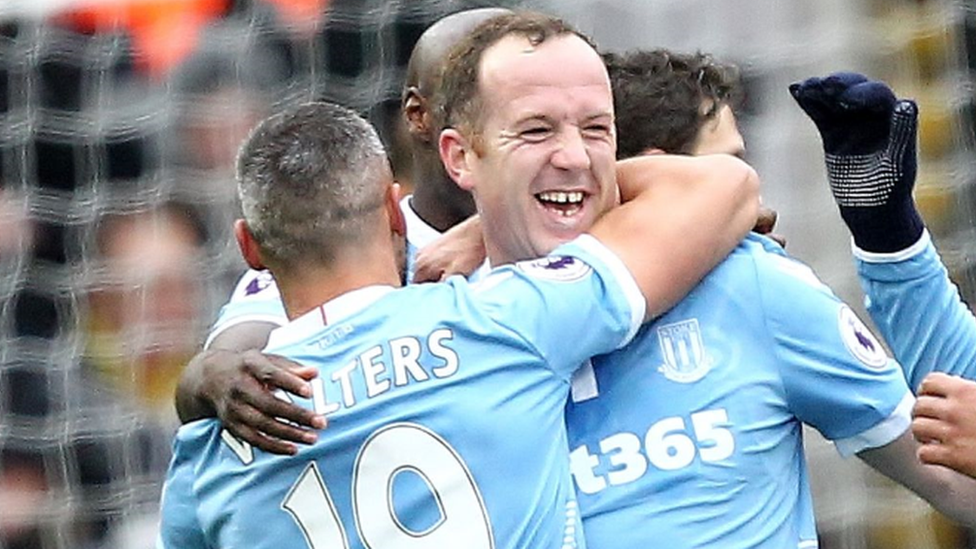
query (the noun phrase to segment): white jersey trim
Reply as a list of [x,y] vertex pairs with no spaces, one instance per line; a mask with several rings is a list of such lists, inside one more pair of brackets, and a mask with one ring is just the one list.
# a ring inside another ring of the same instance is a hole
[[889,444],[908,430],[911,424],[911,411],[915,403],[915,397],[907,391],[901,401],[889,416],[876,425],[859,434],[846,438],[834,440],[835,447],[842,456],[846,458],[867,449],[876,448]]
[[[423,220],[418,215],[413,209],[409,201],[413,195],[409,195],[401,199],[400,204],[400,208],[404,215],[407,231],[407,242],[419,250],[430,244],[442,236],[443,234]],[[468,277],[468,281],[474,281],[482,279],[491,271],[491,267],[487,258],[484,263]]]
[[902,262],[910,259],[922,253],[928,247],[931,242],[931,236],[926,228],[917,242],[905,249],[895,252],[885,253],[871,252],[863,250],[857,247],[852,237],[851,242],[852,252],[855,257],[867,263],[877,263],[881,264]]
[[409,195],[401,199],[400,204],[400,208],[404,216],[407,233],[407,239],[411,244],[419,249],[429,244],[441,236],[442,234],[419,217],[412,207],[410,201],[413,195]]
[[601,260],[609,269],[616,279],[624,295],[631,306],[631,316],[630,329],[617,348],[621,348],[630,342],[643,324],[646,313],[646,301],[635,279],[620,258],[596,238],[588,234],[583,234],[572,241]]
[[380,285],[372,285],[347,292],[321,305],[271,332],[266,349],[274,347],[278,348],[302,341],[311,334],[318,331],[327,324],[334,324],[367,307],[388,293],[394,290],[394,286]]

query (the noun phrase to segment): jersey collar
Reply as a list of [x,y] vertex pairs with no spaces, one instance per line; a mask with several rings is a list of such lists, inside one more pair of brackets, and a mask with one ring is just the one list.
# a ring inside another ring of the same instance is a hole
[[441,236],[442,233],[431,226],[419,217],[412,207],[410,201],[413,195],[409,195],[401,199],[400,206],[405,218],[408,242],[418,249],[422,248]]
[[345,293],[325,303],[279,328],[275,329],[270,334],[266,348],[278,348],[298,342],[319,331],[324,327],[341,321],[364,309],[388,293],[394,290],[394,286],[382,285],[374,285],[365,287]]

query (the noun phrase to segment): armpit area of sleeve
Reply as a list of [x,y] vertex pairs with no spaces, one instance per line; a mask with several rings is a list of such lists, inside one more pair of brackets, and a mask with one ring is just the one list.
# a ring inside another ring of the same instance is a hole
[[909,392],[905,395],[892,413],[886,418],[872,427],[854,436],[833,440],[834,444],[839,453],[846,458],[865,450],[885,446],[900,436],[911,427],[911,411],[915,403],[915,397]]
[[221,323],[214,327],[207,337],[204,346],[204,350],[208,349],[214,340],[220,335],[229,329],[233,327],[244,323],[253,322],[269,323],[281,328],[288,321],[277,315],[263,314],[253,314],[251,315],[243,315],[234,317],[229,319],[225,322]]
[[646,312],[646,301],[636,281],[621,259],[595,238],[587,234],[583,234],[573,241],[573,243],[602,263],[606,269],[617,283],[626,300],[630,306],[631,312],[630,329],[619,346],[622,347],[631,341],[643,323]]

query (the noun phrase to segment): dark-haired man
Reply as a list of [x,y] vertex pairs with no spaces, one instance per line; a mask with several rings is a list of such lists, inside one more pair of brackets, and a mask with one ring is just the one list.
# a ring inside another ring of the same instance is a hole
[[[923,466],[915,460],[916,444],[908,430],[913,400],[897,363],[889,358],[866,326],[804,265],[786,256],[781,247],[763,236],[752,234],[689,295],[655,323],[646,325],[628,347],[593,360],[592,370],[583,369],[574,382],[574,398],[567,410],[574,473],[589,547],[641,548],[665,538],[673,547],[796,548],[816,547],[818,542],[803,450],[802,423],[816,427],[844,456],[857,455],[871,466],[926,498],[932,505],[967,525],[975,522],[976,483],[940,468]],[[618,110],[629,114],[619,120],[635,130],[620,139],[636,155],[670,147],[685,153],[741,152],[743,146],[731,111],[730,98],[737,83],[732,70],[701,54],[686,55],[660,50],[609,57],[608,65]],[[661,132],[636,130],[656,124],[660,118],[686,121],[687,129],[665,123]],[[666,100],[684,94],[696,99]]]

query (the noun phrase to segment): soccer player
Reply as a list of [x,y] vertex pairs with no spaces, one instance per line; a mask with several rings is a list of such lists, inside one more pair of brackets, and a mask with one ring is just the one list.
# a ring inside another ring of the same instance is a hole
[[[234,229],[248,266],[273,272],[290,322],[271,333],[268,350],[321,369],[311,395],[302,404],[334,419],[327,436],[292,457],[264,453],[229,435],[217,420],[195,421],[180,428],[163,497],[160,547],[186,549],[216,547],[498,547],[534,549],[584,545],[569,470],[563,414],[571,373],[590,355],[624,345],[646,319],[666,311],[733,247],[756,219],[758,179],[750,167],[733,158],[653,158],[637,173],[622,167],[619,187],[623,205],[606,214],[590,231],[543,258],[509,264],[473,286],[458,276],[445,284],[416,285],[400,290],[405,221],[383,148],[369,123],[343,107],[317,102],[268,118],[245,141],[237,166],[243,218]],[[524,106],[573,118],[613,120],[606,70],[590,44],[556,19],[524,15],[497,29],[502,37],[484,50],[485,64],[496,62],[513,81],[533,85],[532,98]],[[586,136],[563,120],[558,142],[523,142],[516,165],[537,170],[516,172],[500,188],[525,192],[535,178],[546,172],[546,192],[616,196],[613,126]],[[481,192],[496,184],[455,156],[464,179]],[[576,76],[554,79],[550,69],[572,58],[577,64]],[[668,243],[696,228],[688,249],[674,251]],[[485,114],[472,129],[491,132],[498,117]],[[696,207],[682,210],[666,207],[676,199]]]
[[910,385],[921,395],[915,409],[914,432],[923,444],[918,455],[923,461],[951,467],[976,477],[976,423],[971,422],[976,373],[976,320],[947,274],[912,197],[917,169],[916,144],[918,108],[912,100],[898,99],[888,86],[855,73],[837,73],[821,78],[811,78],[791,86],[791,94],[816,125],[822,137],[831,192],[852,235],[852,248],[868,311],[904,369]]
[[[644,326],[628,347],[595,359],[574,378],[572,401],[567,410],[572,466],[589,547],[638,548],[666,539],[671,547],[796,548],[816,547],[818,542],[803,450],[802,423],[816,427],[844,456],[857,455],[871,466],[926,498],[944,513],[970,525],[976,523],[976,482],[941,468],[922,466],[915,459],[916,445],[909,430],[912,397],[899,368],[863,323],[805,266],[786,256],[781,247],[760,235],[752,234],[688,296],[655,323]],[[743,145],[728,101],[736,84],[734,72],[704,56],[655,51],[611,57],[609,67],[620,121],[635,130],[620,129],[620,149],[636,154],[663,149],[698,154],[714,152],[741,153]],[[680,132],[661,133],[637,130],[663,119],[684,119]]]
[[[598,367],[574,381],[574,396],[582,402],[570,406],[568,416],[580,502],[590,546],[643,546],[663,538],[684,547],[707,546],[720,540],[729,547],[816,545],[816,536],[800,436],[801,420],[817,427],[846,454],[855,453],[963,521],[972,522],[972,495],[943,498],[941,481],[972,489],[963,479],[940,479],[938,470],[917,471],[907,433],[909,398],[896,366],[889,363],[878,343],[847,307],[837,301],[806,267],[780,256],[775,246],[757,237],[741,248],[669,315],[646,329],[628,349],[595,361]],[[744,146],[730,104],[738,84],[734,67],[714,64],[709,57],[658,51],[608,57],[623,155],[657,151],[742,154]],[[799,310],[811,329],[789,322]],[[756,364],[746,369],[734,358],[747,355]],[[747,330],[754,322],[756,335],[772,328],[773,338],[758,337]],[[624,363],[617,371],[605,371],[607,363]],[[740,294],[750,286],[757,295],[751,299]],[[776,302],[777,294],[791,296],[790,303]],[[735,277],[742,264],[750,275]],[[768,293],[757,290],[760,284],[771,286]],[[670,398],[648,399],[645,395],[663,395]],[[675,507],[675,500],[694,503]]]
[[[315,375],[315,371],[256,351],[264,347],[271,330],[287,321],[276,283],[267,270],[249,270],[240,280],[229,302],[222,310],[203,351],[194,358],[184,371],[177,393],[177,411],[184,422],[205,417],[219,416],[232,433],[265,450],[293,454],[298,448],[291,441],[313,442],[316,436],[314,431],[299,429],[298,424],[322,429],[324,420],[306,408],[288,406],[274,397],[268,387],[279,387],[297,394],[308,394],[307,380]],[[412,52],[404,85],[402,107],[410,138],[413,172],[409,178],[414,184],[414,194],[403,199],[401,205],[408,228],[406,241],[407,281],[413,278],[414,261],[417,251],[439,236],[441,232],[471,216],[475,209],[470,193],[459,188],[445,173],[437,148],[438,128],[434,127],[430,110],[431,94],[448,50],[463,36],[480,23],[495,16],[512,12],[502,8],[483,8],[458,12],[439,20],[423,33]],[[474,246],[482,250],[479,232],[476,240],[465,242],[465,247]],[[289,422],[274,421],[281,417]]]

